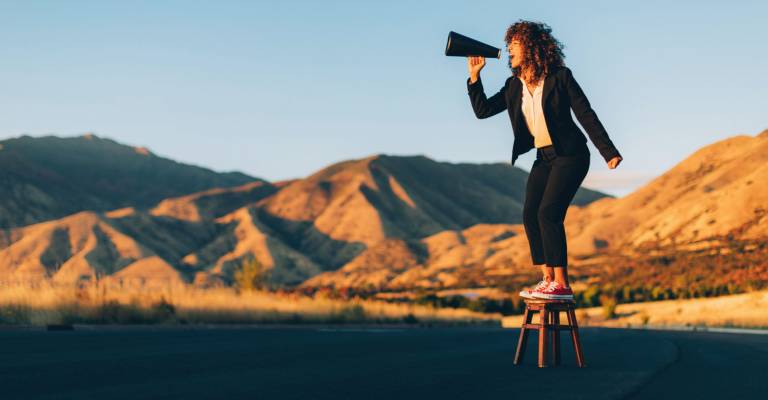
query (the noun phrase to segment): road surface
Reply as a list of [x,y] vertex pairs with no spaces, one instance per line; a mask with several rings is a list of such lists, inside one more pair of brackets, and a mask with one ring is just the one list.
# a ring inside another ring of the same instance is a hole
[[177,399],[516,399],[520,398],[561,399],[762,398],[768,388],[768,335],[585,328],[581,335],[587,368],[576,368],[571,344],[563,337],[563,367],[540,369],[535,366],[536,334],[532,334],[524,366],[512,365],[519,330],[495,328],[414,328],[298,327],[236,328],[78,327],[73,331],[0,330],[0,399],[137,399],[152,398]]

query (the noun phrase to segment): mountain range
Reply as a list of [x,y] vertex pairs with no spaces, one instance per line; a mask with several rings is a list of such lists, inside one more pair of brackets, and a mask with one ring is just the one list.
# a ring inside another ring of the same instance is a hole
[[157,156],[144,147],[128,146],[91,134],[78,137],[61,138],[52,136],[38,138],[27,136],[0,141],[0,228],[18,227],[61,217],[85,210],[106,211],[127,206],[146,208],[163,199],[192,193],[216,187],[232,187],[255,181],[264,181],[238,172],[218,173],[205,168],[179,163],[169,159]]
[[[223,174],[157,157],[146,149],[122,145],[111,140],[90,135],[74,138],[19,138],[0,142],[0,189],[9,194],[0,198],[0,271],[3,280],[51,279],[65,283],[98,276],[133,282],[189,282],[201,285],[231,285],[233,274],[243,260],[255,258],[270,270],[273,284],[311,289],[324,286],[389,290],[515,284],[527,280],[532,271],[521,214],[527,171],[505,164],[442,163],[423,156],[376,155],[332,164],[304,178],[272,182],[238,173]],[[768,197],[764,182],[768,173],[768,130],[756,136],[740,135],[703,147],[660,176],[627,196],[616,198],[582,187],[567,212],[566,225],[570,258],[577,269],[582,261],[596,262],[594,256],[609,253],[632,254],[665,244],[692,250],[726,238],[747,239],[764,238],[768,232],[763,220]]]

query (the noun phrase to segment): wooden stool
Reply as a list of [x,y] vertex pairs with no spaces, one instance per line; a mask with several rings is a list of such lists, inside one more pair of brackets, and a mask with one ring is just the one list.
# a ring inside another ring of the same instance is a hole
[[[579,367],[584,367],[585,365],[579,339],[577,322],[575,314],[575,303],[571,300],[524,299],[526,305],[514,363],[516,365],[521,364],[526,346],[527,337],[530,330],[538,330],[539,346],[538,367],[547,367],[548,340],[551,335],[552,343],[552,362],[555,367],[561,363],[560,352],[560,330],[570,330],[576,356],[576,360]],[[560,325],[560,314],[562,310],[566,312],[568,325]],[[539,324],[533,324],[532,320],[534,312],[539,312]]]

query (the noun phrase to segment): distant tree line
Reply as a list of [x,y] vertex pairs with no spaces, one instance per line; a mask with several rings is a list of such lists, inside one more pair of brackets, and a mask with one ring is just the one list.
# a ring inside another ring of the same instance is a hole
[[[736,241],[725,236],[721,247],[692,252],[680,252],[673,249],[656,248],[646,256],[629,257],[616,255],[603,265],[580,270],[581,275],[572,273],[572,282],[589,281],[587,288],[575,292],[574,299],[578,307],[604,307],[609,314],[616,304],[652,301],[714,297],[768,289],[768,244],[760,241]],[[416,288],[404,291],[400,298],[395,294],[388,302],[410,302],[442,308],[464,308],[474,311],[507,315],[523,313],[524,303],[517,293],[521,287],[528,287],[540,279],[532,269],[531,274],[521,280],[490,283],[487,287],[496,287],[510,294],[505,298],[468,297],[464,295],[437,295],[436,290]],[[305,288],[300,290],[303,294],[345,299],[354,297],[369,298],[387,290],[369,285],[362,288]],[[478,287],[472,282],[468,282],[469,287]]]

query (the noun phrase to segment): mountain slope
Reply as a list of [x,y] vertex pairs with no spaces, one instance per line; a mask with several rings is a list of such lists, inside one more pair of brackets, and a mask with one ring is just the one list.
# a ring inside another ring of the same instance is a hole
[[218,173],[204,168],[180,163],[154,155],[147,149],[128,146],[90,134],[78,137],[62,138],[52,136],[35,138],[27,136],[0,141],[0,203],[0,228],[20,226],[61,217],[84,210],[103,211],[124,207],[147,208],[166,198],[192,193],[216,187],[230,187],[261,180],[239,173]]
[[722,238],[741,239],[754,239],[768,236],[768,225],[764,220],[768,206],[768,142],[768,129],[757,136],[740,135],[716,142],[698,150],[668,171],[629,195],[618,199],[602,199],[587,206],[569,211],[566,228],[569,235],[569,250],[576,254],[589,254],[599,251],[640,251],[649,246],[678,244],[687,247],[697,241]]
[[[231,284],[234,273],[244,259],[256,258],[269,269],[274,283],[288,285],[329,283],[341,276],[345,284],[395,288],[418,283],[422,286],[448,286],[476,279],[483,270],[503,277],[517,272],[527,258],[520,224],[522,202],[527,173],[503,164],[482,165],[441,163],[422,156],[375,156],[333,164],[306,178],[274,183],[252,182],[234,187],[212,189],[162,200],[152,208],[124,207],[103,213],[83,212],[55,220],[0,232],[0,273],[4,277],[50,278],[67,282],[94,275],[148,279],[155,274],[161,280],[180,280],[202,284]],[[583,204],[606,195],[581,188],[574,203]]]
[[50,278],[55,281],[69,283],[96,275],[103,276],[112,275],[119,278],[161,280],[169,282],[180,282],[182,278],[179,272],[156,254],[133,238],[114,228],[104,216],[91,212],[81,212],[59,220],[46,222],[14,230],[14,241],[0,251],[0,275],[3,281],[32,280]]
[[264,182],[254,182],[231,188],[217,188],[180,197],[165,199],[150,211],[151,215],[171,217],[177,219],[196,222],[218,218],[246,205],[256,202],[273,194],[278,190],[277,186]]
[[[389,238],[416,240],[447,230],[461,230],[480,223],[506,224],[522,222],[522,208],[527,173],[519,168],[513,168],[505,164],[455,164],[435,161],[423,156],[399,156],[377,155],[361,159],[346,161],[329,166],[305,178],[288,184],[275,194],[258,203],[261,218],[289,243],[305,254],[310,254],[321,263],[335,270],[355,257],[365,248]],[[585,204],[607,195],[581,187],[574,200],[574,204]]]
[[[565,226],[568,237],[569,264],[574,275],[588,277],[610,270],[621,276],[623,266],[602,262],[599,254],[645,255],[651,248],[674,245],[680,251],[702,249],[731,240],[764,240],[768,235],[768,224],[765,220],[768,201],[768,129],[757,136],[741,135],[717,142],[700,149],[665,173],[631,194],[621,198],[602,198],[584,206],[572,205],[567,212]],[[478,224],[462,229],[446,229],[408,245],[371,246],[358,257],[335,271],[328,271],[304,282],[303,287],[347,287],[395,290],[419,287],[434,288],[494,285],[513,286],[528,281],[537,271],[532,267],[525,230],[521,224]],[[412,248],[424,248],[426,255],[418,256]]]
[[420,288],[438,288],[492,285],[503,285],[508,286],[525,283],[532,272],[525,233],[522,225],[498,224],[478,224],[460,231],[444,231],[418,241],[406,241],[399,239],[389,239],[369,248],[338,270],[323,273],[303,282],[300,286],[305,288],[320,287],[351,287],[360,289],[393,290]]

